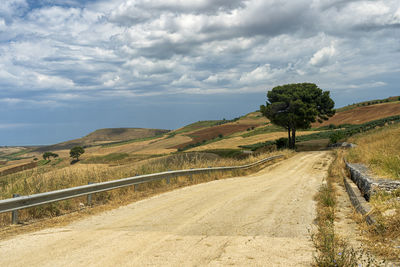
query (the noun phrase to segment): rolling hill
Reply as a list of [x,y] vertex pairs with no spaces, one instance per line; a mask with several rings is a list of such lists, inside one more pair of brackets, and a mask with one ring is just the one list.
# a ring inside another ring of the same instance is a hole
[[93,132],[84,137],[68,141],[53,145],[40,147],[34,151],[38,152],[51,151],[56,151],[60,150],[69,149],[75,146],[79,146],[88,147],[102,144],[107,143],[120,142],[144,138],[149,138],[157,136],[162,135],[169,132],[170,130],[155,129],[137,128],[107,128],[105,129],[100,129]]

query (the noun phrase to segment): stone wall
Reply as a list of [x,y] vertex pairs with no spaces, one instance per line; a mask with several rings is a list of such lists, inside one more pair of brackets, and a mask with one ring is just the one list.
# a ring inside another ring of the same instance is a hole
[[385,179],[378,178],[373,176],[366,166],[362,164],[348,163],[346,161],[346,165],[350,173],[351,178],[358,187],[366,200],[369,200],[372,195],[379,191],[391,192],[399,188],[400,188],[400,181],[389,180]]

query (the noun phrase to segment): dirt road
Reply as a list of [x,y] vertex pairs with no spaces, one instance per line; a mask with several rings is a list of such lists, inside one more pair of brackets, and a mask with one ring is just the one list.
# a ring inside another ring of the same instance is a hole
[[0,266],[174,266],[223,266],[228,265],[251,266],[309,266],[312,261],[313,248],[308,231],[315,217],[315,208],[313,197],[326,175],[331,158],[328,152],[300,153],[289,159],[278,163],[250,176],[215,181],[184,188],[163,194],[108,212],[81,220],[66,227],[49,229],[22,235],[0,242]]

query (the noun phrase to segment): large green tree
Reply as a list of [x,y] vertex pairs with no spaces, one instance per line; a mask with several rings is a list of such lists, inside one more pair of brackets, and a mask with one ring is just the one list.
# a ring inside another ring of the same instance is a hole
[[296,84],[288,84],[275,87],[267,93],[267,100],[266,105],[261,105],[260,110],[272,123],[283,127],[287,129],[288,135],[289,148],[295,149],[296,131],[298,129],[306,129],[311,128],[311,123],[318,121],[321,122],[327,119],[335,114],[334,106],[334,102],[330,97],[330,91],[323,91],[316,85],[312,83],[300,83]]

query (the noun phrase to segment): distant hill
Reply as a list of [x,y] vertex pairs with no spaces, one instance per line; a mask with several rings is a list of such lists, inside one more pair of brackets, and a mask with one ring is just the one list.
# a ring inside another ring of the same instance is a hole
[[328,120],[321,123],[314,123],[313,126],[314,127],[326,126],[332,124],[336,125],[345,124],[360,124],[371,121],[387,117],[396,115],[400,115],[400,104],[399,97],[389,97],[391,98],[380,100],[373,100],[359,103],[344,107],[336,110],[336,114]]
[[[256,111],[237,118],[231,119],[200,121],[193,123],[172,131],[155,129],[128,128],[101,129],[91,133],[84,137],[54,145],[39,148],[34,152],[57,151],[62,156],[67,157],[69,149],[76,145],[87,147],[85,155],[107,155],[111,153],[121,153],[147,155],[155,155],[166,154],[181,151],[199,151],[213,149],[233,149],[240,150],[243,145],[249,145],[262,142],[272,141],[287,135],[285,129],[273,125],[260,112]],[[333,124],[337,126],[343,124],[359,124],[400,114],[400,104],[399,97],[391,97],[386,99],[372,100],[353,104],[336,110],[336,114],[326,122],[313,124],[313,128]],[[312,134],[322,130],[313,131],[299,131],[297,136]]]
[[98,145],[108,143],[125,141],[144,138],[148,138],[164,134],[170,132],[170,130],[157,129],[135,128],[108,128],[104,129],[100,129],[93,132],[84,137],[68,141],[53,145],[41,147],[35,150],[36,152],[53,151],[61,150],[65,149],[69,149],[75,146],[81,146],[86,147]]
[[170,130],[155,129],[139,128],[107,128],[105,129],[100,129],[93,132],[82,138],[90,142],[101,142],[108,141],[106,142],[115,141],[123,141],[133,139],[145,138],[163,134],[169,132]]

